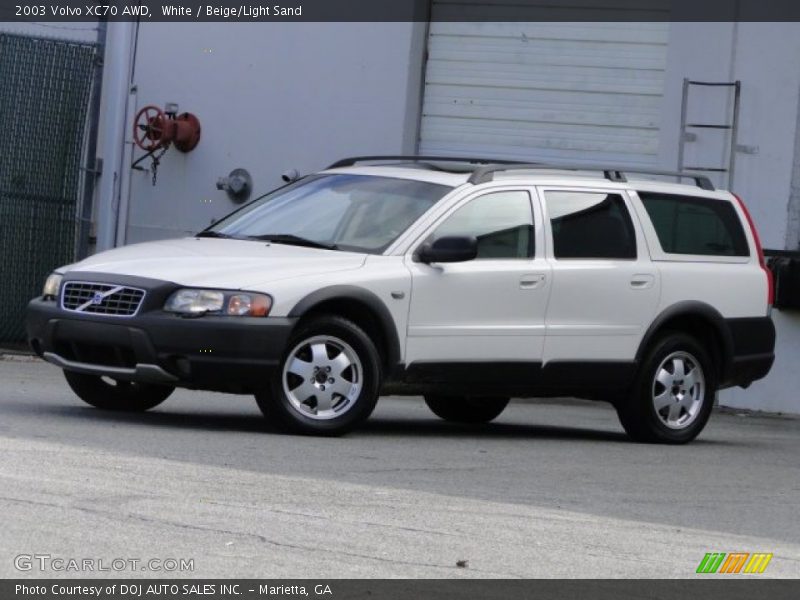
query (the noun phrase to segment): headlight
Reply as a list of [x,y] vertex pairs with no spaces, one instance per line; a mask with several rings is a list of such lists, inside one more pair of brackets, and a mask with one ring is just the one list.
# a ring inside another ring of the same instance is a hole
[[268,295],[251,293],[231,292],[225,292],[214,290],[190,289],[181,289],[171,294],[164,307],[164,311],[186,314],[204,314],[209,312],[234,316],[267,316],[271,307],[272,301]]
[[224,302],[224,294],[218,291],[190,289],[181,289],[172,294],[166,303],[164,308],[166,311],[183,313],[194,313],[217,312],[222,309]]
[[60,286],[63,279],[63,275],[58,273],[51,273],[47,278],[44,285],[42,294],[45,299],[55,299],[58,295]]

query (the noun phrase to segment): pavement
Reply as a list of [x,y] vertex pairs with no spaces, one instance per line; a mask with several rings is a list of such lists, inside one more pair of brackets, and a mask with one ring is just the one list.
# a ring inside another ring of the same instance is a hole
[[[145,576],[149,577],[378,578],[692,577],[705,552],[771,552],[775,555],[762,577],[800,577],[800,419],[717,412],[697,442],[676,448],[628,442],[610,406],[574,400],[513,402],[495,423],[485,426],[459,426],[437,420],[419,398],[382,398],[371,420],[361,429],[343,438],[329,439],[280,435],[266,426],[251,397],[180,391],[153,411],[137,415],[108,413],[86,406],[71,393],[57,368],[25,356],[4,356],[0,366],[0,577]],[[58,570],[41,560],[94,560],[92,572]],[[96,570],[116,559],[160,562],[143,571],[140,563],[121,572]],[[168,559],[192,559],[193,570],[153,572]],[[27,571],[16,556],[47,555]]]

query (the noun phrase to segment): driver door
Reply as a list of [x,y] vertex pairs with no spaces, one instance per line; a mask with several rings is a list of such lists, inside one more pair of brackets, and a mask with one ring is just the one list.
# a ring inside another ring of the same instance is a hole
[[[544,319],[550,288],[550,267],[544,256],[542,220],[538,205],[529,189],[510,188],[481,193],[468,197],[445,215],[412,246],[405,259],[412,276],[412,289],[407,336],[406,363],[409,367],[426,363],[514,363],[522,368],[541,361],[544,342]],[[414,257],[414,251],[421,245],[443,236],[475,236],[478,241],[478,256],[473,260],[456,263],[424,264]]]

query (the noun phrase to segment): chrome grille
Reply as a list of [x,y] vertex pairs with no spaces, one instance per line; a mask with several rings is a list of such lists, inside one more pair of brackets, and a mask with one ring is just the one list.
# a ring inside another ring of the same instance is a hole
[[134,316],[138,311],[145,295],[145,290],[119,285],[101,283],[69,281],[63,284],[61,295],[61,305],[64,310],[76,312],[109,316],[126,317]]

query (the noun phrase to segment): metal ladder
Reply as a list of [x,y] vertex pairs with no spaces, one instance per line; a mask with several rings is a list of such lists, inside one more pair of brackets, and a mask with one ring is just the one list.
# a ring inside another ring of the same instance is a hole
[[[696,171],[721,174],[726,179],[724,187],[729,188],[733,181],[737,148],[737,137],[738,133],[741,84],[739,80],[732,82],[720,82],[698,81],[684,78],[683,85],[680,130],[680,136],[678,152],[678,171]],[[732,120],[728,123],[703,123],[687,122],[688,105],[690,90],[693,86],[720,88],[733,92],[733,103]],[[706,165],[692,166],[685,165],[685,143],[696,141],[698,135],[689,129],[704,129],[725,130],[729,131],[727,149],[727,166],[715,167]]]

